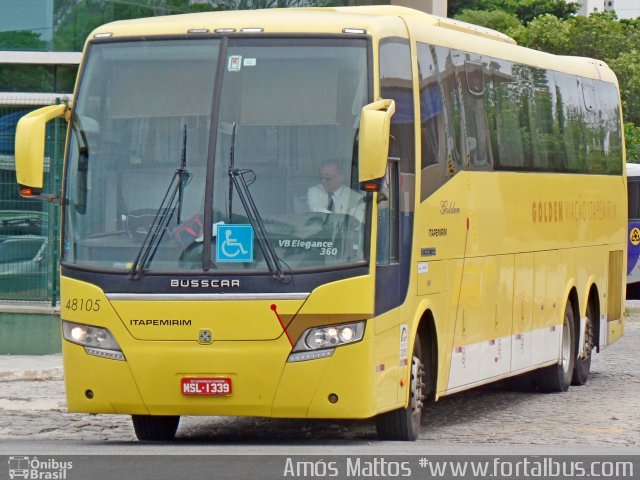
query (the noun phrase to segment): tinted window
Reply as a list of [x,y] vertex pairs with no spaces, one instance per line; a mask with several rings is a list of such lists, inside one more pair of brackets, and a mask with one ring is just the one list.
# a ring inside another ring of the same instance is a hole
[[391,121],[391,139],[389,156],[400,158],[401,172],[414,172],[415,150],[414,143],[414,115],[413,86],[410,50],[408,42],[402,39],[384,39],[380,45],[380,85],[382,98],[393,99],[396,105],[396,110]]
[[628,215],[630,220],[635,220],[640,219],[640,181],[634,181],[630,180],[628,183]]
[[458,83],[460,87],[460,97],[464,112],[463,132],[466,138],[462,143],[462,147],[465,152],[466,166],[472,168],[490,167],[492,163],[492,155],[489,134],[487,108],[487,103],[485,97],[483,65],[482,58],[478,55],[465,53],[463,69],[457,70]]
[[546,70],[504,60],[418,43],[418,61],[420,78],[422,159],[421,196],[423,200],[459,169],[493,168],[497,170],[600,174],[622,174],[622,131],[618,91],[614,84]]

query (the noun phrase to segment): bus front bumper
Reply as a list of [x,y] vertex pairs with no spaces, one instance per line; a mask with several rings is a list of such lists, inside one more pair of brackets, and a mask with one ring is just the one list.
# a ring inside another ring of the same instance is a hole
[[[374,371],[372,364],[372,340],[366,336],[361,342],[336,348],[331,357],[297,362],[287,362],[291,347],[285,336],[269,341],[219,341],[207,346],[186,342],[133,341],[123,348],[126,360],[120,361],[88,355],[82,346],[63,341],[68,409],[73,412],[154,415],[194,415],[249,416],[292,418],[367,418],[376,414]],[[183,393],[182,381],[186,378],[228,378],[231,386],[231,395],[196,395]]]

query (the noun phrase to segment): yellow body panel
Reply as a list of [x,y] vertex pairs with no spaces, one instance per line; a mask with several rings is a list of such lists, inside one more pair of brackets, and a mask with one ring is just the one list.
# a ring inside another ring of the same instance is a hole
[[[279,315],[285,324],[299,309],[304,301],[270,301],[266,300],[244,301],[223,301],[219,302],[205,301],[158,301],[141,300],[137,301],[113,301],[112,304],[132,337],[139,340],[190,341],[196,340],[201,329],[210,328],[214,334],[214,341],[263,340],[273,340],[283,335],[283,329],[270,305],[277,305]],[[177,326],[157,327],[152,324],[155,320],[163,321],[172,320]]]
[[[367,417],[376,413],[373,327],[366,330],[364,340],[351,346],[339,348],[332,357],[314,361],[286,363],[292,347],[270,307],[274,302],[283,321],[292,317],[302,303],[275,301],[146,302],[121,300],[110,302],[101,290],[91,284],[62,277],[62,320],[108,328],[120,345],[127,361],[119,361],[86,355],[83,347],[64,341],[65,378],[70,411],[164,415],[249,415],[291,417]],[[322,324],[359,320],[372,315],[371,302],[351,301],[351,293],[371,277],[361,277],[321,287],[309,300],[300,315],[307,322]],[[181,395],[179,379],[187,377],[223,377],[231,379],[233,392],[230,396],[206,397]],[[190,325],[129,325],[132,316],[144,319],[191,319]],[[214,338],[212,344],[198,344],[198,330],[210,327]],[[327,396],[333,393],[340,397],[337,403],[330,403]],[[386,404],[392,404],[398,399],[394,389]],[[87,398],[87,390],[94,392],[92,398]],[[258,334],[265,334],[263,339],[252,338]],[[327,315],[327,304],[333,307]],[[387,386],[379,388],[388,393]],[[261,322],[269,325],[261,329]]]
[[[447,394],[452,350],[546,328],[561,327],[570,289],[576,287],[581,316],[586,315],[586,298],[591,286],[597,285],[602,315],[606,322],[608,252],[625,249],[626,196],[610,193],[625,190],[623,177],[580,176],[580,189],[576,185],[576,177],[568,175],[468,172],[460,172],[416,208],[414,233],[415,282],[418,296],[444,291],[449,306],[448,315],[434,315],[438,333],[439,357],[438,395]],[[608,322],[608,344],[620,336],[618,322]],[[420,255],[424,248],[435,249],[435,255],[425,258]],[[618,293],[618,302],[624,302]]]

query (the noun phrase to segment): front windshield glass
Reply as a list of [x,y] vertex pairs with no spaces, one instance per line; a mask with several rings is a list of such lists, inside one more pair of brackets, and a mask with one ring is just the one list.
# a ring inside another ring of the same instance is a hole
[[[304,269],[332,268],[364,261],[369,198],[357,189],[356,143],[360,109],[369,101],[366,44],[365,40],[295,39],[229,40],[228,47],[220,53],[220,39],[112,43],[92,46],[79,89],[70,141],[67,171],[64,262],[94,268],[129,269],[143,251],[149,255],[144,267],[148,272],[204,269],[262,271],[278,269],[288,272]],[[219,55],[224,55],[223,72],[216,73]],[[215,92],[216,79],[222,78],[220,91]],[[220,105],[212,117],[212,105]]]

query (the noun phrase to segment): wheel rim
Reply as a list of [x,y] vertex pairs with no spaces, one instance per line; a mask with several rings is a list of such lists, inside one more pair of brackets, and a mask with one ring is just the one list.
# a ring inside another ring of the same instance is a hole
[[583,351],[581,356],[581,360],[588,360],[591,355],[591,351],[593,348],[593,323],[590,317],[586,318],[585,328],[583,348]]
[[412,360],[411,379],[410,394],[411,396],[410,401],[411,413],[414,422],[420,422],[420,419],[425,397],[423,393],[424,385],[424,377],[425,371],[424,366],[418,357],[413,356]]

